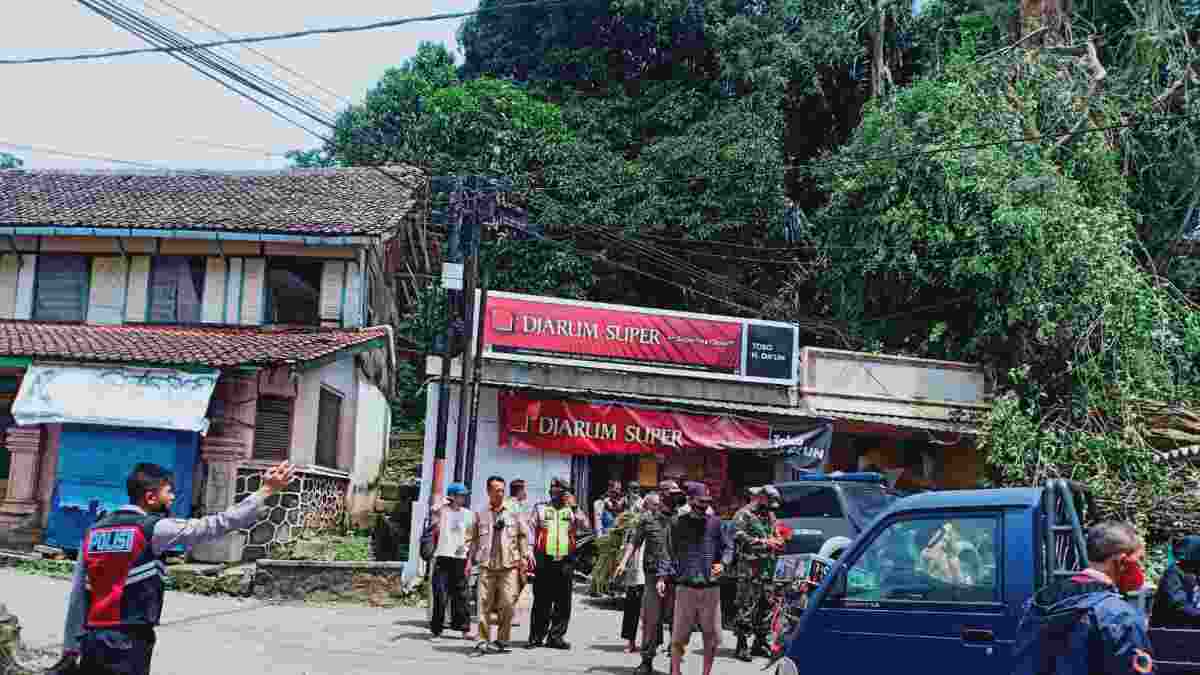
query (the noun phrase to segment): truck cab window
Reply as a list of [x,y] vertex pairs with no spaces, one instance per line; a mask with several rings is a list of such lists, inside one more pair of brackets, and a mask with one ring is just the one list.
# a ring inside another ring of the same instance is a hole
[[968,518],[925,518],[895,521],[881,532],[847,568],[845,601],[909,601],[992,602],[999,596],[992,557],[999,529],[997,518],[972,516]]

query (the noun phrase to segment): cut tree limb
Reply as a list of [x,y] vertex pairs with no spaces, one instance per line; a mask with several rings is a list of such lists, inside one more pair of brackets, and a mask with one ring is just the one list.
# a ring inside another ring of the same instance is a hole
[[1055,145],[1055,150],[1061,149],[1065,145],[1087,126],[1090,116],[1091,101],[1098,95],[1107,75],[1107,71],[1101,62],[1095,44],[1095,38],[1091,37],[1086,44],[1086,53],[1085,60],[1088,67],[1091,72],[1092,78],[1085,101],[1085,108],[1084,113],[1080,119],[1069,132],[1058,140]]

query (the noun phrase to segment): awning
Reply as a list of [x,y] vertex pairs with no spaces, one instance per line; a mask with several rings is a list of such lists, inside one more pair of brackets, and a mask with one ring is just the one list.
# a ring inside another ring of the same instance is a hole
[[217,371],[197,373],[168,369],[104,366],[41,364],[34,363],[26,371],[11,412],[18,425],[54,423],[90,424],[107,426],[164,429],[206,433],[208,428],[207,409],[219,375]]

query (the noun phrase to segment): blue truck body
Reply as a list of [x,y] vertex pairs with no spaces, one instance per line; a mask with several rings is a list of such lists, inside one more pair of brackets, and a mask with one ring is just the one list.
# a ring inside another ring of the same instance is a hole
[[[1083,550],[1079,519],[1049,518],[1045,488],[1007,489],[930,492],[899,500],[872,522],[814,592],[787,641],[776,671],[778,675],[909,671],[918,672],[960,672],[975,675],[1008,675],[1013,672],[1016,630],[1025,602],[1056,574],[1063,574],[1062,550],[1050,535],[1060,535],[1068,547]],[[967,562],[955,571],[969,581],[943,585],[930,577],[907,573],[915,559],[902,557],[914,548],[913,543],[943,528],[966,535],[952,539]],[[1158,673],[1200,673],[1200,630],[1151,630]],[[897,551],[902,564],[887,560],[887,551]]]

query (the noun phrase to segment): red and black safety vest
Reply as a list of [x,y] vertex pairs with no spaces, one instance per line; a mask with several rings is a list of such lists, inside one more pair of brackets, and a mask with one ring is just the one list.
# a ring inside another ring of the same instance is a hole
[[160,556],[156,556],[151,545],[154,527],[162,517],[131,511],[116,511],[95,524],[85,535],[81,554],[85,562],[89,593],[89,604],[85,625],[89,628],[107,628],[133,626],[154,626],[159,623],[163,602],[166,567]]

